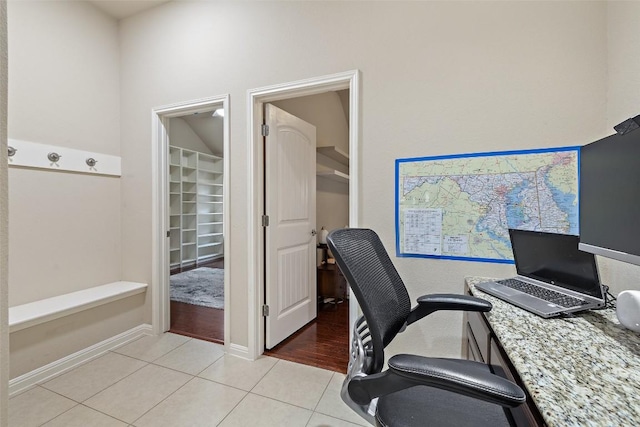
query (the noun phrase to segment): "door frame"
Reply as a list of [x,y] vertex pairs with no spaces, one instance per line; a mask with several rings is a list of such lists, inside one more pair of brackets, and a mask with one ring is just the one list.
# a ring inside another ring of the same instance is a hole
[[[360,153],[359,69],[345,72],[259,88],[247,91],[247,108],[248,116],[247,125],[248,145],[247,149],[249,170],[248,189],[248,260],[248,358],[257,359],[264,351],[264,318],[261,313],[264,300],[264,274],[265,270],[264,253],[264,236],[261,220],[264,203],[264,171],[261,127],[263,122],[263,103],[339,90],[349,89],[349,154],[350,158],[349,169],[349,227],[359,227],[359,175]],[[349,332],[351,337],[353,331],[353,326],[358,314],[358,305],[355,298],[349,298]]]
[[[229,138],[230,108],[229,94],[216,96],[152,108],[152,257],[152,319],[153,333],[159,335],[170,329],[169,270],[169,239],[166,232],[169,230],[168,167],[169,135],[169,119],[199,112],[207,112],[221,106],[225,112],[223,119],[223,235],[223,250],[226,257],[230,254],[230,219],[229,192],[230,142]],[[229,304],[231,269],[225,266],[224,271],[224,346],[228,349],[230,334],[230,315]]]

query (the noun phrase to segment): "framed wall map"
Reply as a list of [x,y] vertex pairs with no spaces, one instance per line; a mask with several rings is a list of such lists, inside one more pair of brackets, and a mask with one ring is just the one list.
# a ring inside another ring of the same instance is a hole
[[396,186],[396,254],[402,257],[429,257],[486,262],[513,263],[508,229],[512,228],[578,235],[578,196],[579,146],[545,149],[480,153],[401,159],[397,159],[395,164]]

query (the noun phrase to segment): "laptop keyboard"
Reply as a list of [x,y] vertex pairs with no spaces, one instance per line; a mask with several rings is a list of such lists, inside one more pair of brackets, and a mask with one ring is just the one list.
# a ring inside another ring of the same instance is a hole
[[520,291],[544,300],[563,307],[568,308],[587,304],[586,301],[576,298],[548,289],[515,279],[503,279],[496,282],[503,285]]

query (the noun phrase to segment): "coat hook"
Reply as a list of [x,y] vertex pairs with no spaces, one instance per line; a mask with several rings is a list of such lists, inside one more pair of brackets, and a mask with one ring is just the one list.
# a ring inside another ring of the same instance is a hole
[[11,146],[8,146],[8,157],[11,157],[15,155],[17,151],[17,149]]
[[56,163],[59,161],[62,156],[54,152],[50,152],[47,156],[47,157],[51,162]]
[[94,167],[98,161],[93,158],[87,158],[86,160],[86,164],[90,167]]

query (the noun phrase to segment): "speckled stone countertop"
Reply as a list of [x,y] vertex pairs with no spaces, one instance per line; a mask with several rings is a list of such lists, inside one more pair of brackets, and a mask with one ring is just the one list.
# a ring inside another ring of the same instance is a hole
[[520,376],[548,426],[552,427],[559,426],[640,426],[640,335],[621,326],[613,309],[583,312],[572,317],[545,319],[504,302],[474,288],[474,284],[492,279],[477,277],[467,277],[466,281],[473,295],[490,301],[493,305],[493,310],[485,314],[494,332]]

